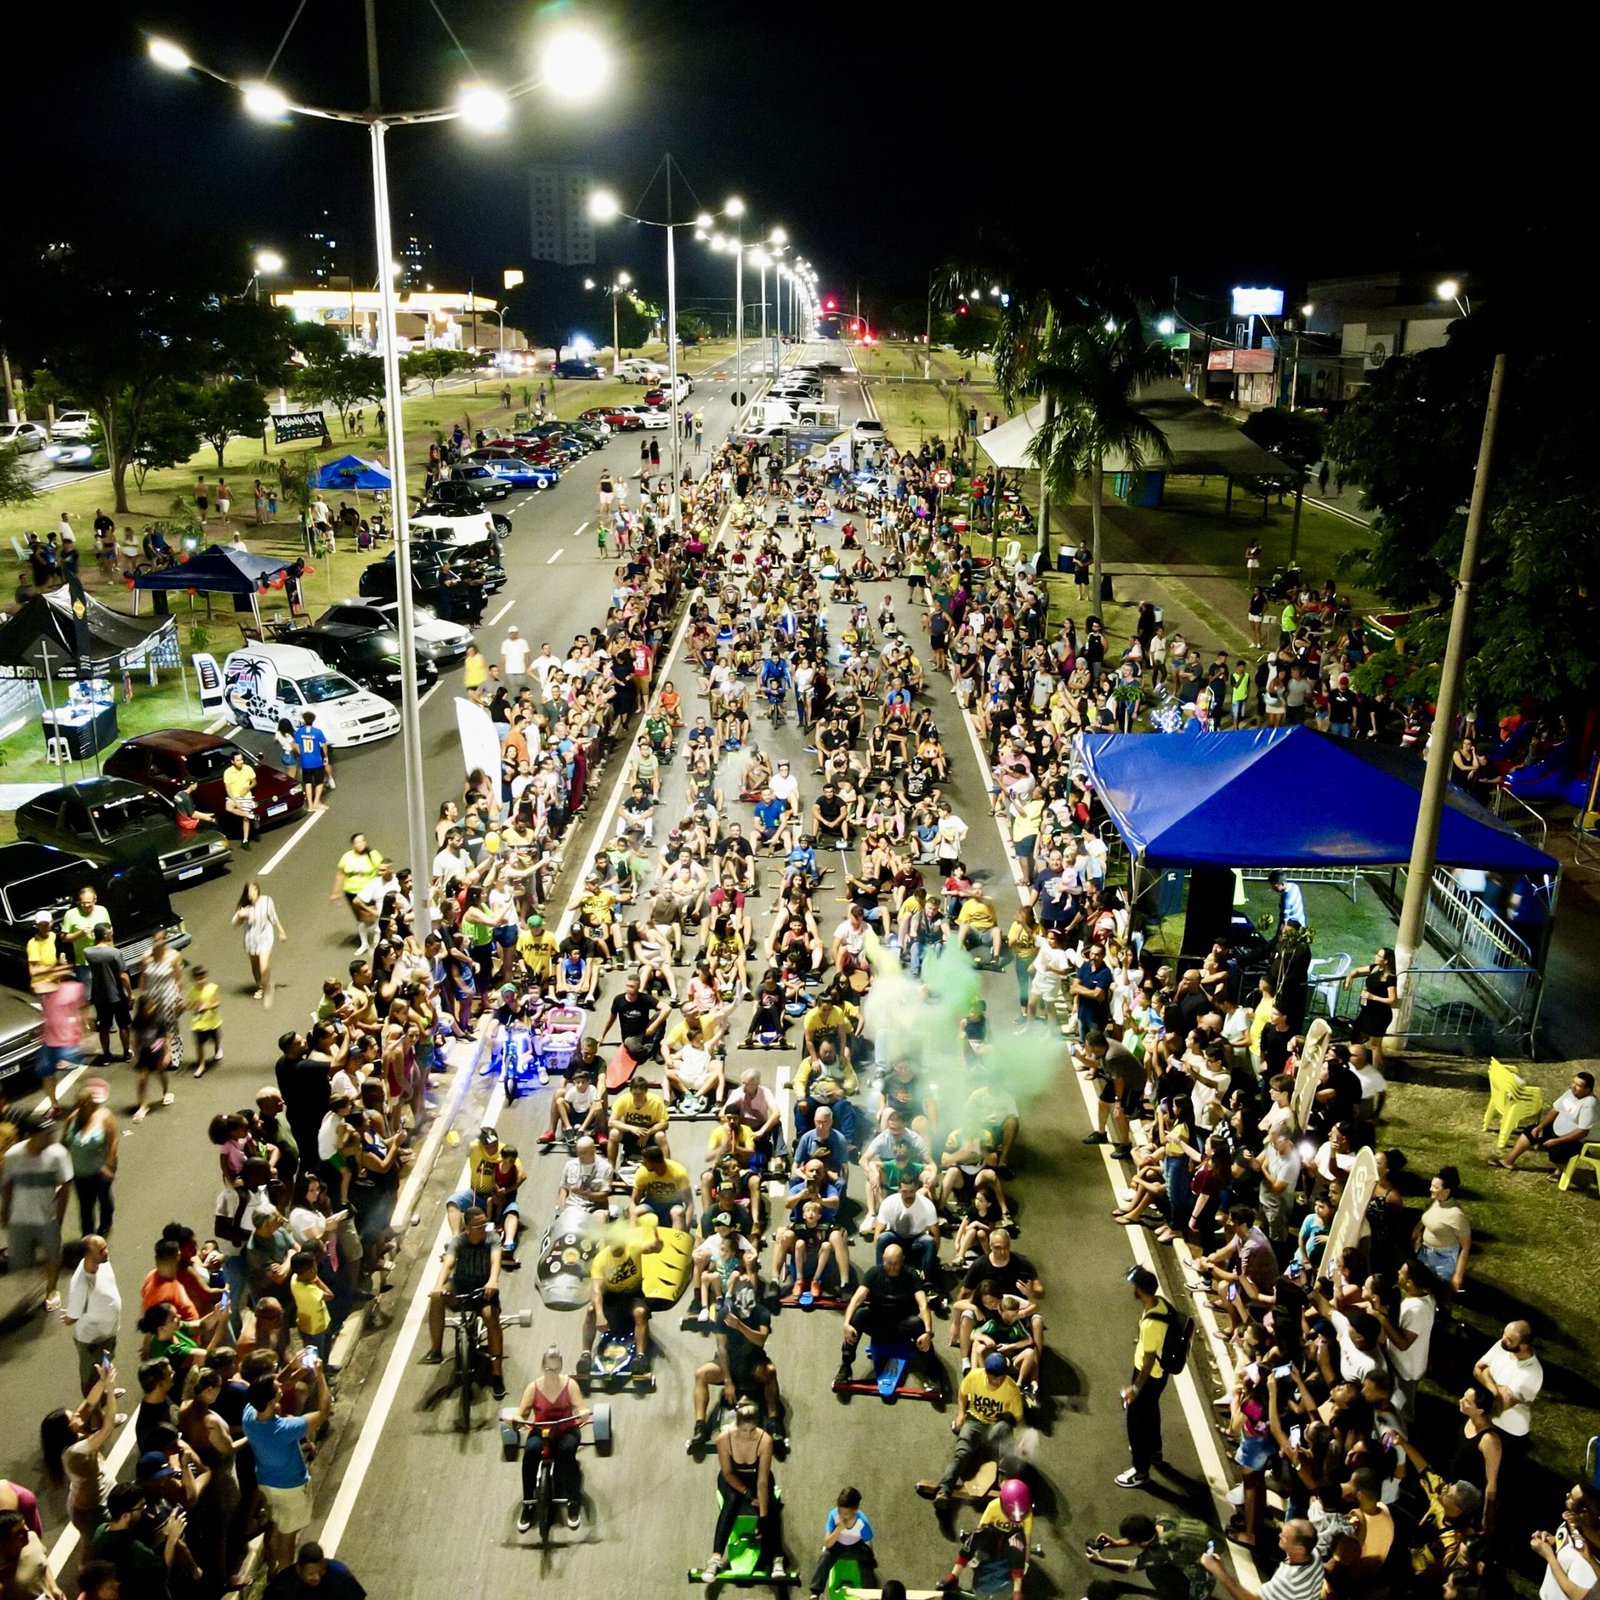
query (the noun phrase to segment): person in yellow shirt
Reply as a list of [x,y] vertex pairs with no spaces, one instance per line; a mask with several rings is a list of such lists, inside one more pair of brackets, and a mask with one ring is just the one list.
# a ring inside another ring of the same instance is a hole
[[300,1250],[293,1256],[290,1286],[296,1311],[296,1325],[305,1345],[315,1350],[323,1360],[327,1358],[331,1320],[328,1304],[332,1297],[332,1290],[319,1278],[317,1256],[308,1250]]
[[223,1060],[220,986],[210,978],[206,967],[197,964],[191,971],[192,980],[187,1002],[191,1014],[196,1060],[193,1078],[202,1078],[210,1067],[221,1065]]
[[630,1080],[627,1091],[613,1102],[610,1112],[606,1155],[614,1167],[624,1153],[636,1158],[647,1146],[656,1145],[665,1153],[670,1153],[666,1137],[669,1113],[665,1100],[653,1090],[643,1074],[636,1073]]
[[[831,1039],[841,1061],[850,1064],[852,1056],[852,1044],[859,1026],[860,1011],[857,1007],[832,995],[824,995],[805,1014],[801,1023],[806,1054],[815,1061],[823,1039]],[[846,1093],[855,1092],[853,1070]]]
[[658,1145],[645,1146],[634,1180],[630,1216],[637,1223],[647,1212],[653,1215],[658,1224],[684,1230],[688,1227],[692,1193],[690,1174],[684,1166],[668,1158]]
[[554,960],[559,950],[559,943],[555,936],[546,926],[542,914],[535,912],[528,916],[525,928],[518,938],[517,947],[529,979],[543,984],[548,981]]
[[1264,977],[1260,980],[1258,1000],[1251,1015],[1248,1036],[1248,1047],[1252,1060],[1259,1068],[1262,1037],[1271,1020],[1275,1005],[1275,991],[1270,979]]
[[43,994],[54,990],[58,985],[58,970],[62,963],[53,926],[53,915],[47,910],[41,910],[35,918],[35,934],[27,940],[26,955],[31,991],[36,994]]
[[1018,989],[1019,1003],[1026,1014],[1030,991],[1031,969],[1042,938],[1033,906],[1020,906],[1006,934],[1006,943],[1012,957]]
[[583,1325],[584,1348],[578,1360],[577,1373],[581,1379],[592,1371],[594,1342],[601,1320],[611,1335],[620,1338],[632,1333],[637,1357],[633,1371],[644,1373],[649,1371],[649,1307],[644,1295],[643,1256],[663,1250],[664,1242],[655,1228],[648,1228],[648,1239],[636,1234],[617,1236],[596,1251],[590,1266],[591,1294]]
[[254,797],[257,780],[255,769],[247,762],[243,751],[235,749],[229,765],[222,774],[225,793],[224,811],[240,819],[242,849],[248,852],[252,848],[251,837],[256,815],[256,803]]
[[1133,1465],[1115,1478],[1118,1487],[1137,1488],[1145,1486],[1151,1466],[1162,1459],[1162,1435],[1159,1405],[1168,1377],[1161,1360],[1168,1333],[1178,1313],[1159,1295],[1159,1281],[1150,1270],[1137,1266],[1127,1275],[1140,1311],[1130,1383],[1120,1391]]
[[935,1508],[948,1507],[954,1487],[969,1480],[983,1460],[1001,1455],[1012,1429],[1022,1425],[1024,1414],[1023,1394],[1009,1374],[1005,1355],[992,1349],[979,1368],[972,1369],[963,1377],[957,1391],[956,1442],[952,1457],[939,1481],[935,1497]]
[[[978,888],[974,893],[964,899],[956,920],[957,927],[963,949],[971,949],[976,945],[988,944],[992,963],[998,967],[1002,959],[1004,936],[1000,928],[994,900]],[[974,956],[973,965],[980,968],[985,964],[982,956]]]

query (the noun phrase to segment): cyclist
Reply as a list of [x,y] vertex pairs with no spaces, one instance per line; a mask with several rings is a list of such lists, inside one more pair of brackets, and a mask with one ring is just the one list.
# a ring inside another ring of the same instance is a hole
[[639,1374],[648,1373],[650,1360],[649,1328],[650,1314],[644,1294],[643,1256],[661,1251],[664,1243],[658,1231],[650,1228],[648,1242],[642,1242],[638,1234],[619,1236],[596,1251],[591,1266],[591,1295],[583,1326],[585,1346],[578,1363],[578,1376],[586,1377],[593,1367],[593,1347],[601,1319],[612,1336],[623,1337],[632,1331],[636,1355],[633,1371]]
[[[560,1350],[552,1345],[543,1353],[540,1375],[527,1385],[516,1410],[518,1421],[560,1425],[548,1431],[554,1470],[553,1497],[563,1501],[568,1528],[578,1529],[581,1519],[581,1472],[578,1461],[579,1430],[594,1415],[585,1405],[576,1380],[566,1374]],[[523,1443],[522,1476],[523,1497],[517,1531],[530,1531],[535,1517],[538,1467],[544,1449],[542,1429],[528,1429]]]
[[491,1367],[491,1391],[497,1400],[505,1397],[502,1332],[499,1311],[499,1281],[502,1259],[500,1236],[489,1225],[485,1210],[474,1204],[464,1214],[462,1231],[451,1236],[446,1244],[436,1285],[430,1295],[429,1314],[430,1347],[423,1357],[424,1365],[441,1363],[446,1311],[466,1298],[480,1294]]

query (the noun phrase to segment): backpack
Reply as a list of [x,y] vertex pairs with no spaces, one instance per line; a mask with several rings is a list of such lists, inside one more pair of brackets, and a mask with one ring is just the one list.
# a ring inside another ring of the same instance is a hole
[[1159,1360],[1164,1374],[1169,1378],[1181,1372],[1186,1365],[1192,1343],[1196,1325],[1194,1319],[1176,1308],[1163,1298],[1159,1302],[1159,1308],[1147,1314],[1165,1324],[1165,1336]]

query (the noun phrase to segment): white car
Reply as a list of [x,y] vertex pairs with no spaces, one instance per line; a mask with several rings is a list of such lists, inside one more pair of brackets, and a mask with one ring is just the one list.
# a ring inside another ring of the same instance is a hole
[[51,437],[58,439],[87,440],[96,427],[92,413],[88,410],[72,409],[58,413],[51,429]]
[[20,453],[36,452],[43,449],[49,438],[47,430],[38,422],[0,423],[0,447],[12,446]]
[[640,405],[625,404],[612,407],[616,411],[630,414],[640,418],[645,429],[667,429],[671,423],[671,417],[669,408],[657,408]]
[[394,705],[361,688],[343,674],[333,670],[310,649],[283,643],[250,644],[227,655],[223,669],[224,702],[239,723],[261,731],[273,731],[285,717],[298,728],[304,710],[312,710],[330,745],[340,749],[389,737],[400,730],[401,717]]
[[420,532],[438,540],[456,545],[469,545],[482,543],[499,537],[493,514],[483,511],[471,512],[463,511],[458,515],[446,515],[443,510],[414,514],[408,520],[413,533]]
[[[473,637],[471,630],[461,624],[440,620],[429,607],[418,605],[413,608],[415,638],[419,651],[438,666],[464,658]],[[398,604],[393,601],[384,602],[350,599],[335,604],[318,619],[318,625],[332,624],[398,631]]]
[[615,375],[624,381],[653,383],[663,381],[667,375],[666,369],[656,362],[645,358],[633,357],[621,361],[617,366]]
[[886,442],[886,433],[881,421],[874,419],[859,419],[852,424],[852,439],[857,444],[880,446]]

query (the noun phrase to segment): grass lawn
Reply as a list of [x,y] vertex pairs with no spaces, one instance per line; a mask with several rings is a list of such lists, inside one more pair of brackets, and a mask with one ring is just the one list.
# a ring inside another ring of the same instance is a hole
[[[1487,1093],[1486,1070],[1480,1062],[1426,1058],[1393,1069],[1381,1138],[1406,1152],[1419,1192],[1439,1165],[1456,1164],[1463,1177],[1459,1198],[1472,1226],[1474,1245],[1460,1315],[1473,1334],[1467,1346],[1469,1364],[1486,1350],[1508,1319],[1525,1318],[1532,1325],[1546,1379],[1534,1416],[1535,1469],[1554,1476],[1531,1503],[1553,1505],[1550,1490],[1581,1478],[1587,1440],[1600,1432],[1600,1350],[1593,1338],[1594,1307],[1600,1303],[1600,1255],[1593,1247],[1600,1218],[1600,1201],[1587,1174],[1565,1194],[1544,1180],[1545,1162],[1537,1157],[1512,1174],[1486,1166],[1494,1136],[1480,1131]],[[1547,1103],[1566,1086],[1571,1074],[1566,1064],[1519,1064],[1518,1070],[1544,1088]]]

